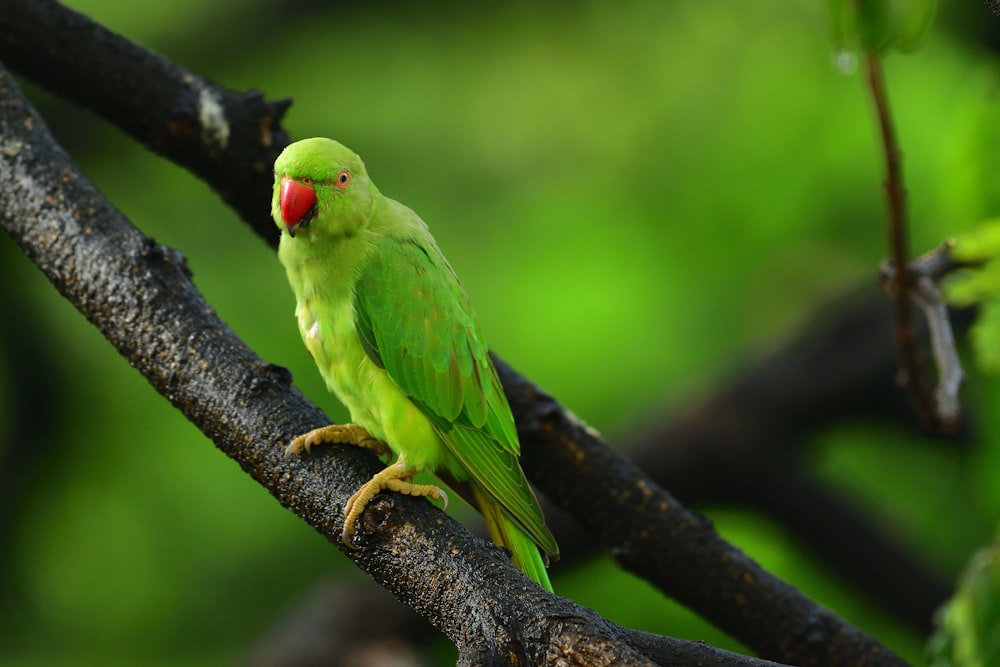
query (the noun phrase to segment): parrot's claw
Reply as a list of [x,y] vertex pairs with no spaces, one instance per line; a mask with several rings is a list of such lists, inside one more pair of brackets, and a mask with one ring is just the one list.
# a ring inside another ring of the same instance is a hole
[[443,509],[447,509],[449,501],[447,494],[440,488],[434,485],[414,484],[411,480],[416,471],[408,471],[402,463],[398,462],[381,471],[359,489],[347,502],[344,509],[345,520],[342,535],[342,542],[351,549],[357,548],[353,540],[356,529],[356,523],[372,498],[385,489],[406,495],[427,497],[443,501]]
[[304,451],[309,453],[312,446],[324,443],[337,444],[348,444],[369,449],[379,456],[383,456],[389,452],[387,445],[374,437],[365,429],[361,426],[356,424],[347,424],[339,425],[335,424],[315,429],[296,438],[284,449],[284,456],[286,460]]

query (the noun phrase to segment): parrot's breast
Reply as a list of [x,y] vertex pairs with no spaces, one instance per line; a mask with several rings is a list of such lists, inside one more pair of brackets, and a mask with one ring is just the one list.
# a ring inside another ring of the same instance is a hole
[[458,479],[465,479],[465,472],[447,449],[423,412],[402,392],[385,371],[374,363],[364,350],[356,327],[354,309],[350,299],[333,302],[309,299],[299,302],[296,313],[301,334],[328,387],[349,410],[352,422],[359,424],[375,437],[387,444],[408,469],[425,470],[448,469]]
[[350,412],[352,421],[389,446],[409,470],[449,470],[456,479],[466,479],[467,473],[445,445],[427,417],[380,366],[370,358],[362,345],[357,328],[354,301],[359,275],[364,271],[367,252],[363,245],[372,241],[361,236],[332,245],[306,236],[299,238],[282,237],[278,255],[285,268],[297,302],[296,315],[301,335],[327,386]]
[[378,414],[367,399],[371,392],[370,372],[365,366],[370,363],[358,337],[354,323],[354,316],[350,301],[345,299],[340,302],[324,303],[314,299],[300,301],[296,311],[299,328],[306,346],[316,363],[327,386],[349,410],[353,421],[363,426],[375,436],[384,439]]

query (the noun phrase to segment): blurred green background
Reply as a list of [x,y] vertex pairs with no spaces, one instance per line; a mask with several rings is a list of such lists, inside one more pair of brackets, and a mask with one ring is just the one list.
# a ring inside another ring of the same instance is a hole
[[[410,205],[428,222],[469,292],[493,349],[614,441],[667,406],[679,410],[724,381],[740,362],[777,345],[830,299],[874,277],[885,247],[881,157],[866,94],[857,76],[835,71],[824,2],[731,0],[537,3],[349,3],[165,0],[146,3],[80,0],[68,4],[173,60],[230,88],[258,88],[271,98],[296,98],[284,124],[293,137],[332,135],[361,153],[381,191]],[[19,323],[0,345],[0,399],[25,390],[12,382],[22,342],[42,340],[49,355],[29,362],[39,375],[38,437],[2,437],[9,503],[0,522],[0,665],[210,665],[235,663],[314,582],[331,574],[355,581],[365,577],[310,528],[282,508],[149,387],[4,238],[0,238],[6,317]],[[103,192],[144,232],[186,254],[197,284],[225,321],[265,359],[292,369],[297,384],[337,421],[347,416],[322,385],[294,327],[292,296],[274,254],[203,184],[92,117],[26,85],[64,145]],[[888,58],[887,75],[904,155],[915,251],[926,249],[1000,211],[1000,117],[997,61],[963,30],[968,24],[948,2],[922,51]],[[845,424],[815,443],[817,477],[839,486],[928,565],[950,578],[991,534],[1000,511],[1000,432],[995,381],[974,376],[972,394],[979,407],[976,446],[962,453],[866,424]],[[867,606],[766,518],[730,507],[703,507],[722,534],[769,568],[920,665],[923,639]],[[554,576],[557,591],[633,628],[740,647],[605,558]],[[993,20],[981,5],[967,10],[975,20]],[[0,427],[9,421],[8,400],[0,400]]]

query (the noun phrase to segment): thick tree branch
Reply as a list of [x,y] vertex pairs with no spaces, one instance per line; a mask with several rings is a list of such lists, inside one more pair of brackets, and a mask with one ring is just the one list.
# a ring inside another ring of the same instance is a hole
[[[16,177],[2,186],[11,233],[57,285],[167,397],[291,509],[328,535],[336,536],[346,495],[374,472],[374,459],[342,448],[291,465],[280,461],[273,444],[326,421],[294,391],[282,374],[254,357],[207,309],[188,285],[173,254],[144,239],[123,221],[106,230],[111,213],[90,189],[65,191],[81,179],[60,155],[66,181]],[[504,377],[523,433],[527,471],[539,485],[616,550],[621,562],[646,576],[764,654],[803,664],[903,664],[890,651],[764,572],[716,536],[706,521],[686,511],[630,464],[612,453],[539,389],[504,367]],[[518,634],[503,645],[468,646],[468,637],[492,637],[482,629],[512,621],[538,636],[557,609],[551,599],[530,588],[504,558],[486,549],[426,504],[392,497],[365,514],[378,535],[347,555],[457,642],[467,660],[477,651],[527,651]],[[157,67],[106,92],[99,106],[82,96],[77,99],[98,111],[157,94],[154,90],[180,90],[190,75],[174,68]],[[22,222],[47,213],[50,228],[68,217],[63,209],[48,211],[40,202],[56,193],[74,211],[70,218],[86,213],[73,202],[89,202],[105,222],[76,217],[90,233],[62,239],[62,235],[36,237]],[[61,6],[42,1],[13,3],[0,24],[0,47],[15,54],[25,47],[20,11],[66,12]],[[53,256],[73,257],[73,271],[91,270],[85,257],[92,256],[115,276],[153,275],[154,284],[124,284],[103,274],[66,276]],[[37,156],[20,153],[25,146],[46,145],[35,135],[3,146],[10,165],[27,174]],[[228,171],[254,171],[279,148],[253,137],[245,149],[259,157],[228,165]],[[35,57],[48,58],[45,43],[73,41],[78,31],[65,32],[57,19],[30,45]],[[113,260],[81,241],[95,242],[97,228],[122,237],[113,244],[120,257]],[[126,39],[88,29],[81,33],[101,38],[86,48],[118,54]],[[463,586],[464,563],[480,575],[481,590],[520,592],[492,597]],[[186,304],[183,313],[153,311],[153,320],[143,320],[141,314],[162,305],[167,295]],[[65,79],[52,76],[52,67],[36,66],[39,82],[59,90]],[[191,162],[168,143],[160,147],[165,155],[186,164]],[[623,641],[620,629],[604,626],[586,636],[592,642],[602,631]],[[596,627],[592,613],[576,608],[574,617]],[[232,125],[222,115],[196,131]],[[265,109],[259,127],[273,125],[274,115]],[[128,340],[121,339],[122,325],[133,323]],[[479,611],[457,620],[455,609]],[[568,643],[568,636],[551,634],[549,640]],[[61,62],[80,78],[89,75]],[[207,180],[232,177],[202,173]],[[329,457],[342,465],[319,465]],[[237,409],[241,401],[260,404]],[[662,553],[641,554],[647,546]],[[157,124],[137,124],[139,131]],[[157,109],[141,106],[155,117]],[[420,580],[435,593],[420,588]],[[774,623],[759,621],[773,615]]]
[[546,394],[495,358],[524,442],[529,442],[521,457],[546,495],[583,525],[589,533],[601,540],[623,567],[655,585],[765,657],[803,665],[857,665],[899,661],[882,646],[766,571],[720,538],[709,521],[685,508],[634,465],[605,447],[594,432]]
[[921,634],[929,634],[933,624],[933,613],[952,593],[951,585],[917,561],[894,540],[892,532],[793,466],[770,479],[755,499],[754,505],[794,533],[830,571],[849,583],[875,606],[880,606]]
[[[958,392],[963,376],[947,319],[947,310],[940,298],[933,282],[921,279],[910,264],[908,245],[908,218],[902,168],[902,158],[890,108],[881,55],[869,50],[865,54],[867,81],[875,110],[886,163],[886,178],[884,186],[888,202],[888,222],[890,253],[888,268],[882,271],[883,281],[892,299],[896,325],[895,338],[901,369],[901,380],[913,399],[919,416],[930,432],[956,432],[961,426],[961,411]],[[935,358],[940,375],[938,387],[932,392],[918,348],[911,298],[922,307],[927,315]]]

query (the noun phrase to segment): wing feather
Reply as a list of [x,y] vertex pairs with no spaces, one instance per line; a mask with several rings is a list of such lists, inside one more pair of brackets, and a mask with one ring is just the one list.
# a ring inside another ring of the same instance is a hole
[[520,449],[512,415],[467,296],[451,268],[428,235],[427,240],[409,237],[388,239],[376,249],[358,280],[355,299],[356,325],[366,353],[426,415],[453,456],[515,522],[550,555],[558,554],[554,539],[545,525],[538,503],[517,461]]
[[465,292],[450,267],[434,246],[427,250],[416,238],[393,239],[391,250],[377,249],[357,282],[355,307],[356,323],[363,347],[371,359],[386,371],[402,391],[429,410],[432,421],[442,420],[442,424],[461,423],[485,431],[505,450],[518,454],[519,448],[512,416]]

